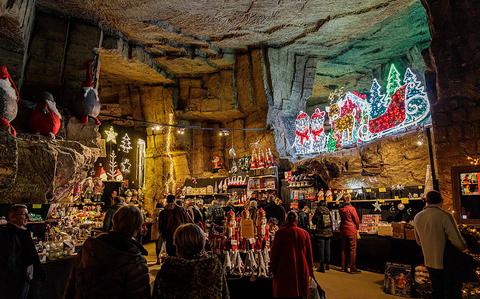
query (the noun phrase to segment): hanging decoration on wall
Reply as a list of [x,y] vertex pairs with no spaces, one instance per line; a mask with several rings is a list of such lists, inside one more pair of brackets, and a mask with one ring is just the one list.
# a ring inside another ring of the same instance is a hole
[[114,151],[113,150],[110,154],[109,164],[108,177],[111,179],[109,180],[114,180],[114,179],[116,176],[117,164],[116,159],[116,155]]
[[122,139],[121,142],[120,146],[121,150],[125,153],[129,153],[132,148],[131,143],[130,137],[129,137],[127,133],[126,133]]
[[125,158],[120,164],[122,173],[127,174],[131,173],[130,172],[131,164],[129,160],[130,159]]
[[[326,113],[317,107],[311,117],[301,110],[295,121],[295,138],[293,146],[297,155],[302,155],[326,152],[333,152],[341,148],[349,147],[368,142],[409,129],[429,121],[430,107],[425,88],[414,72],[410,68],[406,69],[402,83],[398,69],[392,64],[389,71],[384,94],[377,79],[373,79],[369,96],[356,92],[344,92],[343,89],[336,90],[329,96],[330,104],[326,108]],[[326,115],[331,129],[327,133],[325,129]]]
[[372,205],[374,208],[374,212],[379,211],[377,212],[381,212],[381,204],[377,201],[373,204]]
[[111,142],[115,144],[117,143],[116,140],[116,138],[118,134],[114,130],[112,125],[110,128],[110,129],[105,131],[106,137],[106,143]]

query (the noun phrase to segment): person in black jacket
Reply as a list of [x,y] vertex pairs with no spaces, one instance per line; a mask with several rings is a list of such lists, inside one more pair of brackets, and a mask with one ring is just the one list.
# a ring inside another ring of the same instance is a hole
[[142,245],[134,239],[140,232],[143,224],[143,217],[139,209],[131,204],[120,208],[113,216],[113,227],[112,231],[102,234],[95,238],[90,238],[86,240],[80,252],[76,258],[66,288],[64,299],[147,299],[151,298],[148,269],[145,257],[148,253]]
[[112,204],[107,211],[105,215],[103,226],[103,231],[106,232],[110,231],[112,227],[112,220],[114,215],[120,207],[124,206],[125,204],[125,199],[122,197],[113,196],[115,197],[112,197]]
[[322,200],[324,201],[320,201],[314,214],[312,219],[312,223],[316,226],[315,235],[318,241],[317,243],[319,247],[320,255],[320,265],[317,271],[321,272],[325,272],[325,270],[329,270],[330,256],[330,247],[331,239],[333,235],[332,226],[332,220],[330,212],[326,204],[326,201]]
[[267,220],[273,218],[277,219],[279,227],[280,226],[284,224],[286,216],[286,212],[284,206],[283,208],[281,199],[277,198],[275,199],[270,201],[265,207],[266,216]]
[[28,208],[24,205],[15,204],[9,209],[7,225],[0,227],[0,297],[10,299],[10,298],[19,299],[33,298],[36,290],[31,287],[35,286],[34,281],[44,280],[45,274],[41,266],[39,258],[30,232],[26,227],[28,220]]

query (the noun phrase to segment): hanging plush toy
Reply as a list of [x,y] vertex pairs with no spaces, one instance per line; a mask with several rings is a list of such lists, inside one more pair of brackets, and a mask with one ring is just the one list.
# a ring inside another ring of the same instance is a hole
[[0,70],[0,126],[6,130],[8,130],[11,135],[15,137],[16,133],[15,129],[11,126],[10,122],[14,120],[17,114],[18,108],[17,104],[20,98],[19,93],[14,82],[9,74],[6,66],[2,66]]
[[61,126],[61,121],[62,117],[57,108],[53,96],[48,92],[43,92],[36,100],[36,106],[31,115],[30,121],[30,125],[32,132],[37,133],[55,138],[59,131]]
[[96,88],[94,88],[93,65],[93,61],[89,61],[87,68],[86,80],[84,83],[83,91],[81,99],[75,103],[74,108],[77,115],[83,123],[87,123],[89,117],[94,119],[97,126],[101,124],[97,117],[100,112],[100,101],[98,96],[98,92]]

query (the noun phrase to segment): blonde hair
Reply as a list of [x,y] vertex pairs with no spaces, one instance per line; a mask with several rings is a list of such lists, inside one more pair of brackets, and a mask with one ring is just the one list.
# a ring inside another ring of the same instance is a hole
[[198,225],[190,223],[179,226],[176,230],[173,237],[176,248],[177,254],[182,257],[187,258],[192,258],[201,254],[204,249],[206,241],[205,233],[203,231]]
[[136,206],[132,205],[126,205],[119,208],[113,217],[113,231],[121,233],[130,237],[135,236],[139,232],[144,221],[143,216],[140,210]]

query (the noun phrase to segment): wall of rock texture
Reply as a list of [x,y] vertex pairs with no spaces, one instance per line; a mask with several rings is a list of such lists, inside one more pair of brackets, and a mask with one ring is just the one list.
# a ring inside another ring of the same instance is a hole
[[480,34],[478,30],[480,23],[478,16],[480,12],[480,7],[468,1],[443,1],[421,0],[427,12],[432,38],[429,55],[425,58],[429,63],[429,70],[436,83],[436,97],[432,103],[432,116],[434,131],[434,149],[440,189],[445,198],[448,207],[452,207],[452,188],[451,167],[459,165],[470,165],[467,155],[478,158],[480,146],[478,139],[480,138],[480,96],[478,92],[480,85],[480,71],[478,67],[480,63]]
[[428,142],[424,132],[412,132],[399,136],[388,137],[378,141],[361,146],[361,147],[343,150],[336,153],[326,154],[314,158],[303,160],[298,164],[306,166],[309,171],[318,175],[329,187],[338,189],[349,188],[374,188],[389,187],[393,185],[415,186],[420,185],[424,185],[426,176],[427,166],[429,163]]

